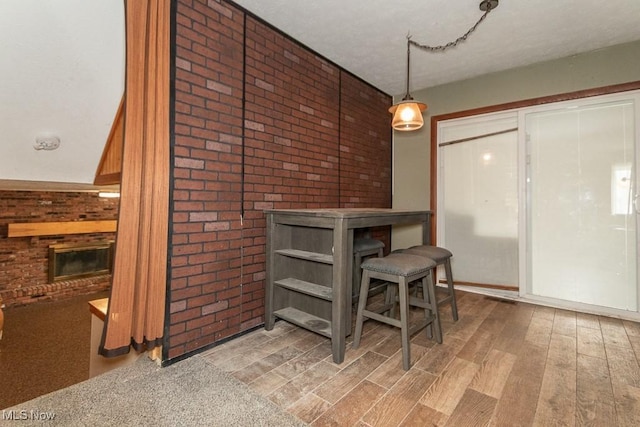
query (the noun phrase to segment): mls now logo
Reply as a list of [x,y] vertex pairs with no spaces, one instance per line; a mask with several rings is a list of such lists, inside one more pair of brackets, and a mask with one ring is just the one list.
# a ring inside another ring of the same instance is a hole
[[3,410],[1,419],[7,421],[21,421],[25,420],[48,421],[55,419],[55,413],[51,412],[43,412],[35,410]]
[[2,413],[2,420],[28,420],[29,418],[29,412],[25,410],[9,410],[7,411],[3,410]]

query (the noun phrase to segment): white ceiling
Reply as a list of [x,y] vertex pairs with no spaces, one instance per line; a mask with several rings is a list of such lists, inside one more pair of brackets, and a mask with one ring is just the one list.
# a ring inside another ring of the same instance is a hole
[[[406,89],[406,37],[410,33],[413,40],[426,45],[443,45],[456,39],[473,26],[483,13],[479,8],[480,0],[321,0],[234,0],[235,2],[335,63],[391,95],[403,95]],[[640,0],[500,0],[498,7],[489,14],[467,41],[445,52],[433,53],[411,48],[411,90],[421,89],[533,63],[560,58],[640,39]]]
[[[124,8],[122,0],[0,0],[0,122],[0,188],[13,187],[6,180],[15,181],[13,188],[24,188],[22,181],[39,181],[69,183],[92,183],[104,147],[124,89]],[[60,147],[54,151],[34,150],[35,138],[55,136],[60,139]]]
[[[0,188],[10,188],[10,183],[43,182],[91,184],[123,91],[124,83],[124,19],[123,0],[0,0],[0,175]],[[446,44],[466,32],[480,17],[479,0],[297,0],[234,0],[240,5],[328,59],[391,95],[403,95],[406,83],[406,37],[409,32],[415,41],[431,45]],[[576,54],[640,39],[640,0],[501,0],[500,4],[465,42],[443,53],[431,53],[411,49],[411,91],[488,73]],[[61,147],[54,151],[34,150],[37,136],[59,136]]]

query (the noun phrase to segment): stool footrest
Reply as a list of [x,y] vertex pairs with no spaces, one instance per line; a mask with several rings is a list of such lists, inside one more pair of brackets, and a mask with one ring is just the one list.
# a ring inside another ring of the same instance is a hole
[[364,318],[367,318],[375,320],[397,327],[401,327],[401,323],[400,320],[379,314],[379,313],[367,310],[363,310],[363,314]]
[[451,296],[448,296],[438,300],[438,305],[445,303],[446,303],[450,302],[453,298],[453,296],[449,295]]
[[[428,326],[432,326],[434,321],[435,321],[435,316],[432,316],[431,318],[423,320],[418,324],[410,328],[409,333],[410,336]],[[442,344],[442,337],[440,336],[441,337],[436,337],[436,341],[440,344]],[[430,336],[428,336],[428,338],[433,338]]]
[[409,305],[413,307],[417,307],[425,309],[434,310],[433,304],[424,302],[424,301],[412,296],[413,297],[409,297]]
[[378,307],[375,309],[366,309],[367,312],[371,312],[380,314],[383,313],[384,313],[390,310],[394,307],[394,304],[385,304],[385,305]]

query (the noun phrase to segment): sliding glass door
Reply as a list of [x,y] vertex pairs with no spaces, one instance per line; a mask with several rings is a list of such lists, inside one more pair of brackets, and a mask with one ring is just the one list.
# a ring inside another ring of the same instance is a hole
[[637,250],[637,216],[633,205],[637,178],[636,170],[634,102],[629,100],[596,103],[586,101],[561,108],[552,106],[523,114],[526,129],[528,222],[528,275],[529,291],[533,295],[633,311],[637,311],[637,283],[636,272]]
[[585,304],[616,310],[639,312],[638,276],[639,228],[638,174],[640,131],[640,91],[533,106],[505,112],[438,122],[437,242],[453,252],[454,277],[457,283],[518,291],[521,296],[573,307]]
[[498,288],[518,289],[518,253],[517,135],[517,116],[513,114],[480,117],[443,127],[440,132],[439,156],[440,162],[439,178],[442,188],[438,205],[444,214],[438,228],[439,244],[454,252],[453,264],[457,283],[461,283]]

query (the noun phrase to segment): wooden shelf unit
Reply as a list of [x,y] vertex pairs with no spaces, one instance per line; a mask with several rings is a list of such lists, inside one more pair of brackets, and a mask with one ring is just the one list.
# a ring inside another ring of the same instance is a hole
[[314,227],[283,224],[276,224],[273,229],[271,251],[272,267],[269,287],[274,296],[268,317],[274,319],[279,318],[331,338],[331,315],[333,296],[332,280],[333,276],[332,234],[330,229]]

